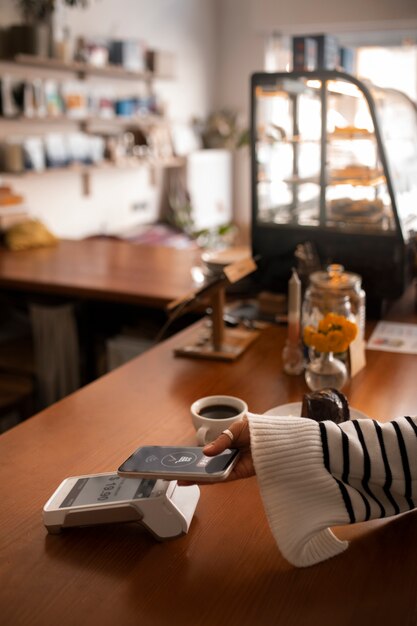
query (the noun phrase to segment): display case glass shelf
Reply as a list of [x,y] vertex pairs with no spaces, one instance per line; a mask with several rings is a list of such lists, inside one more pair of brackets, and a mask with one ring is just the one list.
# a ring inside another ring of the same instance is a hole
[[383,284],[387,274],[375,282],[386,296],[397,295],[404,289],[410,270],[408,248],[417,231],[417,112],[415,104],[402,92],[380,88],[339,71],[316,71],[312,72],[258,73],[253,75],[251,86],[251,143],[253,220],[252,233],[254,253],[261,255],[270,266],[277,265],[271,274],[276,278],[287,276],[296,245],[307,240],[314,242],[322,259],[343,263],[348,268],[363,274],[368,284],[376,277],[372,266],[384,257],[397,267],[391,286]]

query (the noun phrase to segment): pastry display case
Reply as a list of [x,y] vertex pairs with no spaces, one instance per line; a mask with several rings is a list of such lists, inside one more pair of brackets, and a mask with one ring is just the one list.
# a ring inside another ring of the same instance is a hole
[[361,275],[368,296],[380,301],[400,296],[412,276],[415,236],[417,228],[417,106],[404,94],[395,90],[380,88],[339,71],[315,71],[284,73],[257,73],[253,75],[251,85],[252,237],[253,254],[259,257],[259,278],[263,286],[278,291],[288,279],[297,245],[307,242],[313,243],[324,266],[333,261]]

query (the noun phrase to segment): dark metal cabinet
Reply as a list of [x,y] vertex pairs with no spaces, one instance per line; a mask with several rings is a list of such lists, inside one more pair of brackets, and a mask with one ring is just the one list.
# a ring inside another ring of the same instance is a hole
[[380,88],[339,71],[316,71],[284,73],[256,73],[251,77],[252,235],[253,253],[261,256],[259,278],[264,288],[280,289],[287,282],[297,245],[310,240],[315,246],[323,265],[329,262],[342,263],[348,270],[361,274],[369,297],[381,300],[398,297],[403,292],[412,274],[415,234],[417,230],[417,110],[415,104],[401,92]]

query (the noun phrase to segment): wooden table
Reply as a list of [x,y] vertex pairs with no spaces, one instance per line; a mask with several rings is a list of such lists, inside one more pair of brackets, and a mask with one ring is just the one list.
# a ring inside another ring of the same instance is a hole
[[192,249],[181,249],[159,246],[136,245],[129,242],[113,239],[93,238],[82,240],[60,240],[57,246],[46,248],[15,252],[0,248],[0,288],[97,300],[103,300],[163,308],[172,300],[179,298],[190,291],[193,287],[191,269],[199,258],[199,253]]
[[[21,251],[12,251],[0,246],[0,289],[23,297],[25,303],[40,303],[49,307],[69,300],[78,304],[75,324],[81,336],[80,344],[83,366],[79,375],[83,383],[93,380],[102,369],[102,365],[97,363],[96,344],[107,334],[116,334],[118,326],[122,326],[122,320],[129,320],[125,325],[133,324],[139,326],[144,321],[138,314],[143,307],[143,317],[150,318],[157,330],[167,319],[164,309],[171,301],[179,299],[195,289],[191,272],[192,267],[200,262],[200,251],[193,249],[177,249],[165,246],[137,245],[131,242],[108,238],[91,238],[82,240],[60,240],[57,246]],[[44,381],[49,375],[42,369],[36,376]],[[43,334],[35,340],[36,345],[43,344],[45,338]],[[133,315],[125,310],[125,305],[134,308]],[[60,311],[58,307],[56,327],[59,327]],[[40,407],[45,406],[42,395]],[[102,325],[111,324],[109,328]],[[97,333],[100,339],[95,339]],[[54,374],[49,379],[54,380]]]
[[[186,360],[173,357],[173,348],[183,344],[192,329],[185,331],[0,436],[0,474],[1,496],[0,523],[0,622],[5,625],[76,626],[89,623],[103,626],[234,625],[334,626],[376,624],[408,626],[417,623],[417,511],[396,518],[336,528],[336,535],[352,542],[347,552],[311,568],[296,569],[282,558],[269,530],[255,478],[235,483],[202,487],[200,502],[187,536],[160,544],[139,527],[133,524],[68,530],[57,536],[48,535],[42,523],[42,507],[61,480],[68,476],[114,470],[137,446],[149,444],[196,444],[188,406],[201,395],[230,394],[244,398],[252,411],[260,412],[289,401],[299,401],[306,388],[303,378],[283,375],[281,353],[286,330],[281,327],[269,327],[240,359],[233,363]],[[346,392],[352,406],[382,421],[403,414],[416,413],[417,357],[368,351],[368,366],[347,385]],[[417,321],[409,307],[406,316],[393,313],[393,318]]]

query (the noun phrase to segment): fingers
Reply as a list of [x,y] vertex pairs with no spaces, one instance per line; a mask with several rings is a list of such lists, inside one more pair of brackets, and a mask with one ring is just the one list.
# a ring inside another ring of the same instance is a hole
[[222,433],[216,440],[206,445],[203,449],[204,454],[208,456],[214,456],[219,454],[232,445],[230,437],[226,434]]
[[[203,453],[207,456],[214,456],[221,453],[227,448],[237,448],[242,450],[238,461],[231,473],[223,482],[227,482],[252,476],[255,474],[253,462],[250,449],[250,436],[248,419],[244,418],[243,420],[233,423],[228,430],[233,434],[233,441],[227,433],[222,433],[212,442],[206,445],[203,449]],[[197,482],[186,481],[182,480],[177,482],[179,486],[188,486]],[[205,484],[201,482],[196,484]]]
[[228,430],[230,431],[233,436],[233,440],[227,433],[222,433],[212,442],[206,445],[203,449],[204,454],[208,456],[214,456],[221,453],[226,449],[231,447],[235,447],[239,448],[244,446],[249,445],[249,434],[248,423],[246,419],[243,419],[232,424]]

